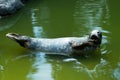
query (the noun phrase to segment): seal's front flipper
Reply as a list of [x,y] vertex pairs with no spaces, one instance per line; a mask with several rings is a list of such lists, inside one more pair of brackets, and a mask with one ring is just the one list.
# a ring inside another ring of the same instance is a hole
[[72,45],[71,45],[73,49],[78,50],[82,50],[86,48],[87,47],[93,46],[93,43],[89,42],[84,42],[80,44],[81,43],[74,43],[76,42],[72,43]]

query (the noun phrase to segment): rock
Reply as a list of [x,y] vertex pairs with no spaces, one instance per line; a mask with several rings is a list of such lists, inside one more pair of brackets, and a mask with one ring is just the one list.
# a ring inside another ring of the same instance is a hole
[[12,14],[16,11],[18,10],[23,6],[24,6],[23,2],[27,0],[0,0],[0,16],[5,16],[11,14]]

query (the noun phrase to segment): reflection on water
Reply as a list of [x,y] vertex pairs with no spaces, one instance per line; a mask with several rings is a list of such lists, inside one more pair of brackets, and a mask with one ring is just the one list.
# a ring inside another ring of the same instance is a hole
[[[9,29],[10,27],[14,26],[14,23],[15,25],[20,18],[22,14],[21,12],[19,15],[14,15],[4,19],[0,20],[0,31],[2,31],[6,29]],[[12,17],[12,21],[11,19]]]
[[114,69],[113,76],[118,80],[120,80],[120,62],[118,62],[117,68]]
[[[53,80],[52,75],[52,68],[51,64],[47,63],[47,61],[45,57],[45,54],[41,52],[37,52],[33,54],[35,54],[35,61],[32,66],[32,68],[27,76],[28,80]],[[35,37],[38,38],[43,37],[44,36],[43,31],[44,33],[42,24],[38,23],[37,19],[38,17],[36,17],[36,13],[34,12],[38,12],[39,14],[38,10],[39,11],[38,9],[32,9],[31,14],[32,23],[33,27],[33,32]],[[44,13],[44,10],[46,13],[46,9],[43,7],[41,11]],[[44,17],[42,18],[44,21],[44,18],[45,17],[41,16],[40,17]],[[47,16],[46,14],[45,18]],[[39,26],[40,25],[42,26]]]
[[3,80],[3,76],[5,76],[3,74],[4,68],[1,64],[0,66],[0,79]]
[[[82,0],[77,0],[75,3],[75,7],[73,15],[75,27],[78,26],[83,26],[81,27],[77,27],[79,31],[83,32],[85,35],[86,33],[85,31],[89,32],[94,29],[96,29],[100,30],[104,33],[102,43],[103,47],[101,50],[101,54],[105,54],[108,53],[108,49],[107,51],[106,48],[105,44],[108,44],[108,40],[106,34],[109,34],[109,31],[106,30],[99,26],[101,26],[108,25],[109,13],[109,9],[107,4],[107,0],[86,0],[88,1]],[[59,70],[54,69],[54,67],[55,65],[50,64],[53,62],[50,63],[46,61],[48,60],[45,58],[45,54],[41,52],[37,52],[35,57],[35,61],[32,66],[32,70],[29,71],[31,72],[27,75],[28,79],[37,80],[41,79],[42,80],[53,80],[53,74],[55,79],[59,78],[59,72],[64,72],[64,66],[60,64],[58,63],[60,62],[56,62],[57,66],[59,69]],[[98,78],[105,76],[104,77],[112,78],[111,73],[112,75],[113,70],[110,69],[111,67],[107,61],[102,58],[99,61],[94,67],[93,69],[89,69],[86,65],[84,65],[81,63],[76,59],[72,58],[73,59],[69,58],[63,60],[64,63],[68,62],[74,62],[74,66],[72,66],[69,68],[76,71],[80,74],[84,73],[84,76],[85,74],[87,78],[85,79],[95,80]],[[50,16],[48,7],[45,4],[42,8],[38,9],[32,9],[31,12],[31,16],[33,28],[33,32],[35,37],[44,37],[45,35],[43,27],[44,27],[43,23],[48,23],[48,18],[51,18],[48,16]],[[68,77],[64,77],[64,79],[69,79]],[[64,75],[68,76],[65,74],[64,74]],[[107,75],[110,74],[110,76]],[[73,70],[69,70],[71,71]]]
[[92,74],[94,73],[90,73],[92,72],[86,67],[88,66],[86,66],[80,62],[76,59],[72,58],[70,58],[68,59],[62,60],[65,62],[74,62],[74,64],[73,69],[74,69],[78,72],[83,72],[87,74],[86,77],[88,77],[90,80],[94,80],[94,78]]
[[0,71],[3,71],[4,69],[4,68],[1,64],[0,66]]
[[32,65],[32,68],[27,76],[28,80],[53,80],[52,75],[52,68],[51,64],[47,63],[45,56],[45,54],[41,52],[37,53],[35,53],[35,61]]
[[[112,52],[108,50],[107,50],[106,46],[109,42],[108,37],[109,36],[105,35],[110,33],[109,31],[102,28],[102,26],[109,26],[109,22],[108,22],[110,14],[109,13],[109,9],[107,0],[77,0],[76,2],[75,9],[74,18],[76,26],[79,26],[77,25],[84,27],[79,29],[80,31],[82,28],[83,32],[84,33],[85,33],[84,31],[88,30],[89,31],[94,30],[92,29],[97,29],[101,31],[102,31],[103,35],[102,43],[101,54],[107,54]],[[87,70],[89,74],[92,74],[89,76],[92,76],[92,80],[95,80],[99,78],[99,80],[101,76],[102,77],[101,80],[102,80],[102,78],[106,77],[106,79],[107,79],[111,78],[112,80],[112,74],[113,70],[112,70],[110,65],[107,61],[102,58],[100,59],[100,63],[95,65],[95,67],[91,70]]]
[[74,18],[76,27],[77,26],[82,26],[82,28],[78,28],[79,31],[83,31],[83,33],[86,33],[86,29],[87,31],[88,29],[87,33],[88,32],[94,29],[98,29],[98,30],[102,31],[103,35],[102,44],[101,54],[106,54],[111,52],[112,51],[107,51],[106,48],[106,44],[110,43],[109,42],[108,36],[105,35],[110,33],[109,31],[102,28],[102,26],[109,26],[109,17],[110,17],[108,4],[107,0],[77,0],[76,2],[74,16],[73,14]]
[[[35,55],[33,60],[29,62],[33,64],[27,64],[31,67],[26,69],[26,74],[24,75],[27,80],[78,80],[82,79],[87,80],[106,80],[115,79],[120,80],[120,62],[113,70],[113,68],[110,62],[104,58],[103,59],[104,54],[108,54],[112,52],[107,48],[108,43],[110,43],[109,40],[109,36],[110,32],[104,28],[107,26],[109,27],[109,18],[110,14],[109,13],[109,9],[107,0],[74,0],[69,3],[68,1],[62,0],[57,1],[53,0],[54,1],[44,0],[43,0],[39,2],[41,3],[36,3],[34,7],[30,8],[30,16],[29,16],[31,24],[29,23],[32,27],[32,30],[34,37],[38,38],[45,37],[50,37],[54,35],[55,37],[62,36],[73,36],[71,35],[83,36],[83,34],[88,34],[91,30],[96,29],[100,30],[103,32],[103,36],[102,45],[100,51],[96,51],[95,55],[85,58],[81,58],[80,56],[80,59],[75,57],[74,58],[70,58],[61,56],[55,56],[45,55],[44,52],[31,52],[33,57],[33,55]],[[23,57],[26,58],[26,56],[29,57],[28,54],[26,55],[24,56],[24,55],[16,57],[13,62],[17,60],[21,61]],[[0,64],[0,78],[1,80],[1,75],[2,69],[4,72],[4,67]],[[12,26],[17,22],[17,18],[14,24],[14,21],[9,23],[11,23],[10,25],[5,24],[8,26]],[[7,27],[2,28],[0,24],[0,26],[3,30]],[[19,63],[17,63],[16,62],[12,67],[17,65],[14,65]],[[20,24],[24,26],[25,28],[25,24]],[[61,5],[61,4],[65,4],[66,5]],[[12,71],[8,73],[8,74],[12,72]],[[17,73],[17,70],[16,72],[13,73]],[[70,27],[65,27],[68,26]],[[19,67],[21,66],[20,64]],[[7,68],[10,69],[12,68]]]
[[[111,78],[112,80],[112,75],[113,71],[111,66],[109,62],[101,58],[100,63],[95,66],[93,70],[90,70],[90,71],[92,74],[94,78],[94,80],[98,79],[99,78],[102,80],[102,78],[106,77],[104,78],[109,79]],[[96,74],[97,74],[97,75],[96,76]],[[109,75],[108,76],[108,74],[109,74]]]
[[76,1],[75,10],[74,17],[76,25],[77,24],[79,24],[84,27],[91,28],[98,26],[103,26],[103,23],[107,23],[109,16],[109,10],[107,0],[78,0]]

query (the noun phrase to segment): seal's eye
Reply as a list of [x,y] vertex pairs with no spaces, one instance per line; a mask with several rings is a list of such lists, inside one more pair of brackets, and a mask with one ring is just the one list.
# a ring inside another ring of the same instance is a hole
[[98,35],[101,35],[101,32],[97,32]]

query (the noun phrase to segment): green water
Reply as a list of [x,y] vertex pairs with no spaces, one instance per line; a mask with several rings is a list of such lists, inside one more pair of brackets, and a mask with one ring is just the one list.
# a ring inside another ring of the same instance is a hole
[[[23,9],[19,11],[15,14],[0,20],[0,75],[0,80],[120,80],[120,56],[119,51],[120,53],[119,44],[120,39],[119,34],[120,16],[119,5],[120,1],[106,0],[52,0],[29,0],[31,1],[27,2]],[[101,47],[100,51],[98,51],[92,55],[88,57],[71,57],[71,58],[63,56],[47,55],[44,54],[44,52],[38,52],[30,51],[21,47],[16,43],[9,39],[5,37],[5,34],[9,32],[14,32],[19,33],[30,36],[35,37],[56,38],[56,37],[79,36],[83,36],[89,33],[89,32],[94,29],[98,29],[102,31],[103,33],[103,38]]]

